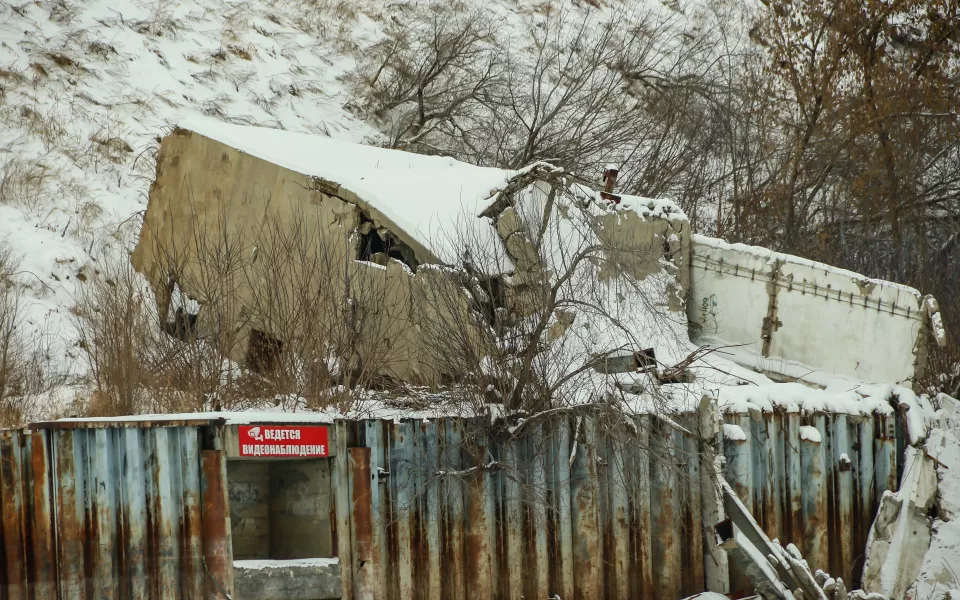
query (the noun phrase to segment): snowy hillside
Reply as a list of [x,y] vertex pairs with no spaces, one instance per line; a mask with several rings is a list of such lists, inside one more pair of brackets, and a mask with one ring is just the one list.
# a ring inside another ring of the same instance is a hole
[[[381,36],[386,26],[402,23],[415,3],[259,0],[160,0],[117,2],[102,0],[0,2],[0,236],[21,260],[16,277],[26,288],[27,331],[45,334],[54,370],[83,374],[70,312],[81,284],[108,262],[132,250],[153,175],[159,138],[183,117],[203,115],[238,123],[317,133],[352,141],[383,139],[375,126],[363,120],[343,76],[356,67],[358,56]],[[506,3],[481,5],[497,28],[508,28],[546,7]],[[576,4],[569,10],[602,13],[609,8]],[[650,9],[676,13],[669,5],[653,2]],[[452,10],[469,10],[467,3]]]

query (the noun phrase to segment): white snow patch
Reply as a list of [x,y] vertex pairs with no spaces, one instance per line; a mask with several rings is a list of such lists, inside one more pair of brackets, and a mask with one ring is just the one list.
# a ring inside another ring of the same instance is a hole
[[746,441],[747,438],[743,430],[740,426],[733,424],[723,423],[723,436],[725,440],[736,441]]
[[[960,402],[942,394],[938,398],[940,405],[938,426],[932,430],[927,438],[925,447],[928,454],[940,462],[937,466],[939,515],[933,522],[931,544],[924,557],[914,596],[918,598],[935,598],[960,597]],[[947,594],[948,589],[953,591],[953,597]]]
[[800,439],[814,443],[822,443],[822,436],[817,428],[810,426],[800,426],[799,431]]

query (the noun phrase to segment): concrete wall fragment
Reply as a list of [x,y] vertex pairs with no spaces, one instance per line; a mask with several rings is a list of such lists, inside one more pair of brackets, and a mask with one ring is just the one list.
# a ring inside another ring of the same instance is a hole
[[[688,297],[688,315],[694,335],[714,338],[720,342],[743,345],[754,355],[752,368],[787,377],[798,377],[810,368],[871,382],[906,382],[924,368],[926,340],[935,334],[930,324],[935,321],[922,295],[915,289],[889,282],[865,278],[859,274],[759,247],[727,243],[718,239],[695,235],[692,240],[690,293]],[[792,370],[791,364],[806,366]]]
[[898,493],[885,492],[881,500],[879,511],[870,532],[867,544],[862,588],[869,593],[878,593],[887,598],[902,598],[918,576],[923,559],[931,540],[929,510],[935,499],[937,490],[937,479],[934,463],[921,448],[909,447],[906,452],[903,482]]

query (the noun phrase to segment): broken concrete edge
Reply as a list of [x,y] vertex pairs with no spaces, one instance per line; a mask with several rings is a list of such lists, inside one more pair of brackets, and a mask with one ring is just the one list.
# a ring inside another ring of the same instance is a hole
[[906,449],[903,480],[897,493],[885,492],[881,499],[878,511],[867,541],[863,574],[863,590],[869,594],[875,594],[885,598],[902,598],[919,575],[925,553],[929,547],[931,539],[931,520],[927,514],[936,499],[938,483],[935,464],[922,447],[910,446]]
[[718,487],[722,493],[724,506],[728,520],[716,526],[717,544],[729,552],[737,553],[747,566],[747,574],[753,581],[759,594],[766,599],[788,599],[801,597],[808,600],[829,600],[828,596],[816,581],[807,564],[796,547],[791,544],[785,550],[777,540],[770,540],[728,483],[722,477],[718,477]]
[[784,585],[770,561],[764,556],[762,551],[740,530],[732,523],[729,529],[730,535],[723,540],[718,537],[719,547],[740,560],[745,567],[746,574],[752,581],[759,596],[765,600],[795,600],[795,595]]

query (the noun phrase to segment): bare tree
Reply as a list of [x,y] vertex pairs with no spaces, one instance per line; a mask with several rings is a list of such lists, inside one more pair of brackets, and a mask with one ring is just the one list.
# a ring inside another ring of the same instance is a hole
[[436,3],[394,17],[387,25],[384,38],[363,52],[356,72],[351,76],[360,98],[372,108],[372,114],[386,126],[389,147],[428,151],[432,148],[445,148],[449,144],[439,140],[458,133],[460,119],[469,118],[488,89],[501,74],[503,67],[502,58],[494,43],[496,25],[482,9],[463,12],[460,7]]
[[[636,353],[657,346],[676,356],[684,352],[686,332],[679,285],[660,259],[672,253],[665,237],[651,232],[646,237],[628,223],[620,228],[616,210],[598,208],[591,192],[559,171],[553,174],[543,167],[535,175],[539,180],[502,197],[485,212],[502,241],[468,233],[469,227],[458,228],[457,240],[452,240],[463,263],[438,270],[429,285],[420,286],[425,347],[432,360],[443,366],[450,380],[469,383],[481,391],[476,402],[504,403],[508,409],[535,412],[621,399],[623,390],[611,374],[613,362],[623,363],[642,380],[646,375],[636,373]],[[626,375],[620,383],[637,392],[641,387],[656,400],[655,378],[646,387]],[[655,357],[646,354],[646,369],[655,373],[659,366]],[[486,265],[498,265],[511,264],[510,272],[491,272]]]

